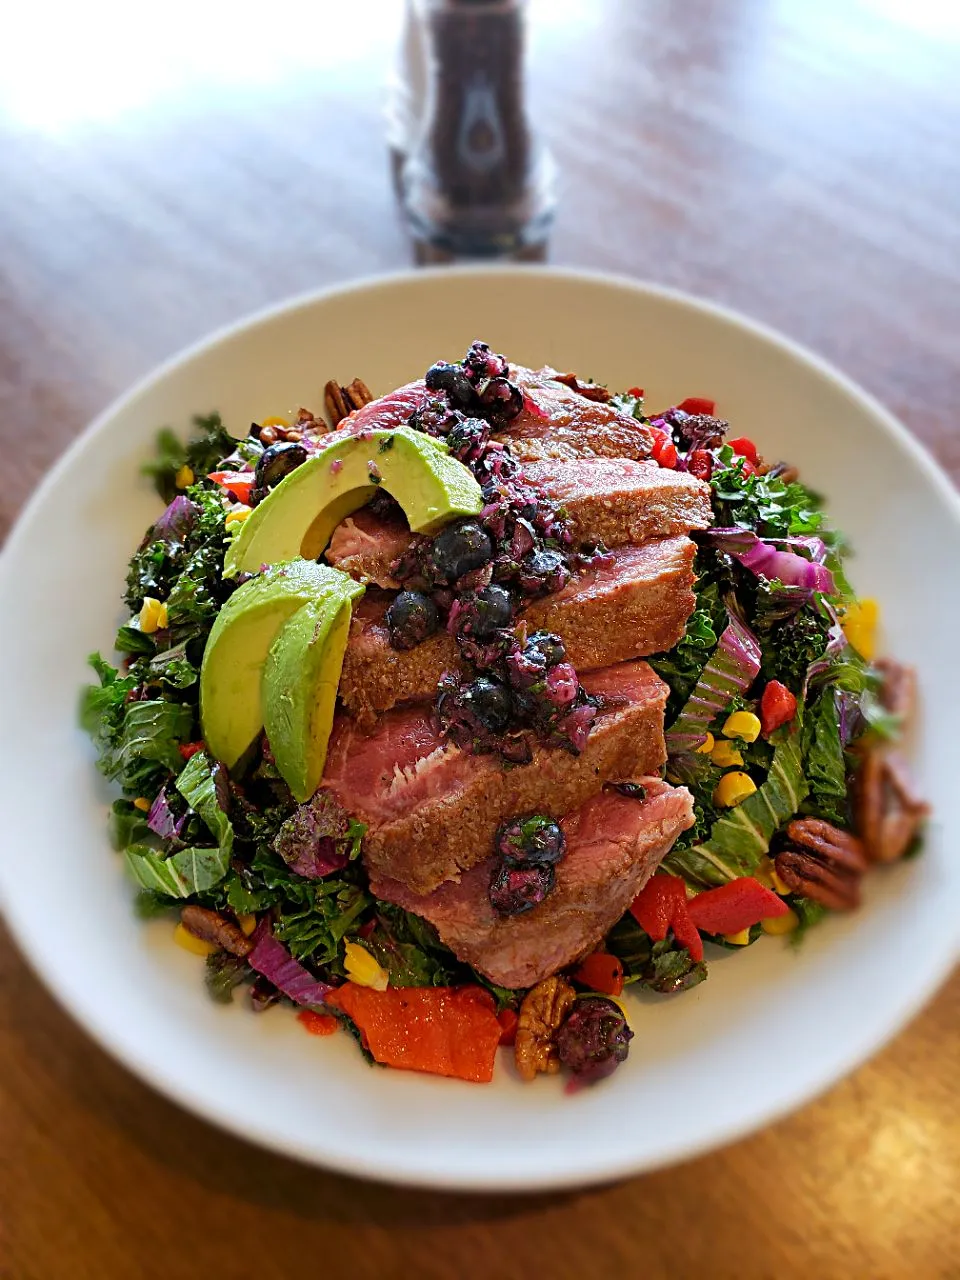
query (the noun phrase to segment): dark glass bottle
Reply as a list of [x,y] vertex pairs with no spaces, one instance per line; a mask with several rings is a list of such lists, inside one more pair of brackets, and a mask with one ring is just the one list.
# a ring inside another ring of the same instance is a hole
[[526,0],[416,0],[426,58],[426,100],[418,140],[404,167],[402,187],[405,212],[422,261],[503,256],[542,257],[555,212],[554,167],[550,155],[532,134],[525,107],[524,72]]

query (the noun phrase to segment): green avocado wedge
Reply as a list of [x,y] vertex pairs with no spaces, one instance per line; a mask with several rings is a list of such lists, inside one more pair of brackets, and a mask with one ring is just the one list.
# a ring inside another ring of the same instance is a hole
[[445,444],[411,428],[400,427],[390,430],[373,430],[340,439],[296,468],[273,489],[243,523],[226,553],[224,573],[227,578],[300,556],[315,560],[323,553],[337,524],[367,502],[381,486],[402,506],[412,532],[431,534],[453,518],[478,514],[483,505],[480,487],[468,468],[449,455]]
[[314,795],[323,773],[343,659],[349,633],[352,608],[350,599],[331,594],[303,606],[282,626],[271,647],[263,669],[262,690],[266,734],[277,766],[297,802],[305,802]]
[[261,674],[271,646],[284,623],[307,604],[331,598],[348,604],[363,593],[363,587],[345,574],[333,568],[302,559],[294,559],[287,563],[277,563],[237,589],[220,611],[206,643],[201,667],[200,686],[200,709],[203,740],[212,755],[232,769],[265,725],[261,693]]

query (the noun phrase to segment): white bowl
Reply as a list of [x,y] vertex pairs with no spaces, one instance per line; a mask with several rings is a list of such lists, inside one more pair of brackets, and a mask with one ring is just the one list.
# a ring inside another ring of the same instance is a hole
[[[639,1172],[725,1143],[795,1107],[856,1066],[898,1030],[946,975],[957,955],[960,865],[944,833],[960,828],[955,742],[960,713],[956,664],[960,502],[935,464],[880,406],[839,374],[783,338],[734,314],[666,290],[575,272],[512,269],[408,274],[308,296],[250,319],[175,358],[105,413],[49,474],[9,540],[0,563],[1,904],[15,936],[41,978],[82,1025],[129,1067],[177,1102],[241,1135],[297,1157],[363,1175],[437,1187],[534,1189],[579,1184]],[[889,649],[918,668],[924,708],[914,760],[935,813],[923,857],[870,877],[865,908],[815,930],[797,951],[778,938],[713,960],[708,982],[677,998],[632,999],[633,1045],[629,1061],[607,1082],[568,1098],[556,1077],[522,1086],[502,1053],[494,1084],[484,1087],[366,1066],[349,1037],[310,1038],[286,1010],[259,1017],[211,1004],[203,989],[201,961],[172,946],[169,924],[143,925],[130,912],[131,890],[104,833],[108,795],[96,776],[93,751],[75,724],[87,653],[111,648],[127,559],[161,505],[138,472],[162,423],[185,429],[192,414],[217,409],[238,435],[260,416],[318,404],[325,379],[363,377],[377,394],[418,375],[437,357],[455,358],[477,335],[529,366],[544,362],[622,387],[643,384],[654,407],[693,394],[713,396],[738,433],[753,436],[763,453],[795,461],[808,482],[829,495],[833,519],[853,540],[855,585],[881,600]]]

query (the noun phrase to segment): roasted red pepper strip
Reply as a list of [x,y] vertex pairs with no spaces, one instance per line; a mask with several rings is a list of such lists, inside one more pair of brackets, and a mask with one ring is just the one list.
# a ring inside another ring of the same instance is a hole
[[506,1008],[496,1016],[501,1028],[500,1046],[509,1047],[514,1046],[518,1021],[518,1014],[512,1009]]
[[191,743],[181,744],[178,747],[179,752],[184,761],[189,761],[193,755],[205,748],[203,740]]
[[637,386],[629,388],[627,394],[634,398],[643,398],[644,394],[644,389]]
[[764,920],[786,914],[789,908],[773,891],[765,887],[752,877],[741,877],[722,886],[699,894],[688,903],[688,916],[698,929],[710,934],[718,935],[735,934]]
[[677,942],[686,947],[695,961],[703,959],[702,941],[688,914],[685,886],[682,878],[666,874],[658,874],[651,878],[631,904],[630,911],[643,929],[655,941],[661,941],[666,937],[668,930],[672,929]]
[[573,979],[594,991],[608,995],[617,996],[621,994],[624,986],[623,967],[621,961],[614,955],[603,952],[595,952],[585,958],[573,973]]
[[759,459],[756,446],[752,440],[747,437],[741,437],[730,440],[728,443],[735,453],[746,458],[756,467]]
[[250,492],[254,484],[255,476],[253,472],[218,471],[208,474],[208,479],[212,480],[226,490],[233,493],[237,501],[244,503],[249,503]]
[[714,415],[716,407],[715,401],[709,398],[697,397],[688,397],[675,407],[686,413],[693,415]]
[[713,457],[706,449],[696,449],[691,452],[687,460],[687,469],[689,473],[702,480],[707,481],[711,478],[713,466]]
[[311,1035],[327,1036],[335,1033],[339,1025],[338,1019],[332,1015],[317,1013],[308,1009],[300,1011],[297,1015],[297,1019]]
[[324,1002],[345,1012],[363,1033],[375,1060],[386,1065],[484,1083],[492,1079],[495,1058],[503,1030],[492,1009],[468,989],[436,988],[389,988],[383,992],[347,983],[331,992]]
[[668,432],[660,428],[650,427],[654,440],[650,455],[658,462],[661,467],[672,469],[676,467],[677,459],[677,451]]
[[779,681],[772,680],[767,683],[760,700],[760,717],[762,734],[767,737],[778,728],[794,719],[797,708],[797,700],[794,694]]

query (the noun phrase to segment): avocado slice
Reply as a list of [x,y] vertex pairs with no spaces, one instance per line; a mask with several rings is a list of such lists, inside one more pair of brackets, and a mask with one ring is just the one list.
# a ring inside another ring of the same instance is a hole
[[264,726],[261,692],[261,673],[271,645],[285,621],[307,603],[331,596],[349,602],[363,593],[363,587],[338,569],[301,559],[276,564],[237,589],[218,614],[205,647],[200,674],[200,708],[203,739],[212,755],[232,769]]
[[444,443],[405,426],[390,430],[372,430],[338,440],[285,476],[241,525],[226,554],[224,574],[229,577],[299,556],[314,559],[322,555],[336,526],[350,513],[367,503],[380,486],[392,495],[404,509],[412,532],[431,534],[454,517],[479,514],[483,504],[480,487],[468,468],[450,456]]
[[352,610],[350,597],[331,594],[302,606],[281,628],[271,646],[263,669],[262,688],[265,728],[276,764],[296,800],[303,803],[315,793],[323,772],[342,665],[349,632]]

